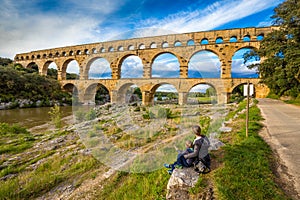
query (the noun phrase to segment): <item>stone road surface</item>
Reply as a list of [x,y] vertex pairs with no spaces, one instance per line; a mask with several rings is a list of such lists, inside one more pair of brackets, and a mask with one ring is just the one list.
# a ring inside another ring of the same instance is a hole
[[271,147],[275,148],[284,165],[288,168],[288,172],[292,177],[292,181],[299,196],[300,196],[300,107],[298,106],[286,104],[280,101],[271,99],[259,99],[258,107],[259,107],[265,120],[269,141],[271,143]]

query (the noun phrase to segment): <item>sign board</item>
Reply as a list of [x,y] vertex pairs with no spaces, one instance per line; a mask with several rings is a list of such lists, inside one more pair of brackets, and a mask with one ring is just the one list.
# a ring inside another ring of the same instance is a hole
[[[251,84],[249,86],[250,90],[249,91],[249,96],[252,96],[254,93],[254,86],[255,85]],[[246,96],[247,96],[247,94],[248,88],[246,83],[245,85],[242,86],[244,86],[243,91],[243,95]]]

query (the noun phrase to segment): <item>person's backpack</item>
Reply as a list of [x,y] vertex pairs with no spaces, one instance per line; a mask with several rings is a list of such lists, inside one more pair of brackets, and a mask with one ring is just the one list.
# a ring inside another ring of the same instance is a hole
[[199,160],[195,162],[194,163],[194,170],[198,173],[200,173],[205,174],[210,172],[211,170],[209,165],[208,167],[208,164],[202,159]]

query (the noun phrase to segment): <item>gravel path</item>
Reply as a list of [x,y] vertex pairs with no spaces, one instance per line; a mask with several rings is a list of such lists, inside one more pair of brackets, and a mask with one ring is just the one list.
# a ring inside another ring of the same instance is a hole
[[284,167],[281,171],[283,173],[287,173],[286,182],[287,180],[290,184],[287,185],[293,185],[295,192],[291,195],[296,199],[300,199],[300,172],[299,168],[300,164],[300,107],[293,105],[286,104],[281,101],[270,99],[259,99],[258,105],[260,109],[265,120],[266,132],[264,139],[266,140],[279,156],[279,160],[281,160]]

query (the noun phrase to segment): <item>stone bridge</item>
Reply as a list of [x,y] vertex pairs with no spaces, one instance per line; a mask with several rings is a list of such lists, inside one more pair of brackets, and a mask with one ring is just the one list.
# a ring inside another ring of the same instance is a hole
[[[79,102],[94,102],[96,91],[100,86],[105,86],[110,95],[111,102],[118,103],[124,103],[126,92],[130,86],[136,85],[141,89],[142,95],[142,104],[147,105],[153,104],[155,91],[160,86],[164,84],[171,84],[176,88],[179,96],[178,103],[184,105],[187,101],[187,95],[191,88],[199,84],[207,84],[212,86],[216,90],[218,103],[228,103],[228,97],[237,86],[247,83],[248,81],[254,85],[256,97],[265,97],[268,93],[269,89],[264,85],[260,83],[260,79],[231,78],[231,66],[233,54],[243,48],[259,49],[262,37],[278,27],[264,27],[262,28],[245,28],[176,34],[112,41],[63,47],[34,51],[27,53],[21,53],[16,55],[14,61],[27,69],[37,64],[40,75],[47,75],[48,66],[53,62],[57,65],[58,75],[57,79],[61,82],[63,88],[67,90],[71,89],[78,92]],[[221,63],[220,78],[192,78],[188,77],[189,63],[192,56],[198,52],[205,50],[211,52],[217,55]],[[158,78],[152,77],[152,65],[155,59],[160,55],[165,53],[169,53],[175,55],[180,65],[179,76],[175,78]],[[122,63],[128,56],[137,56],[141,59],[143,66],[143,78],[121,78]],[[98,58],[103,58],[107,60],[110,65],[111,73],[111,79],[89,79],[88,76],[91,64]],[[66,73],[68,64],[73,60],[77,61],[80,69],[79,80],[66,80]]]

